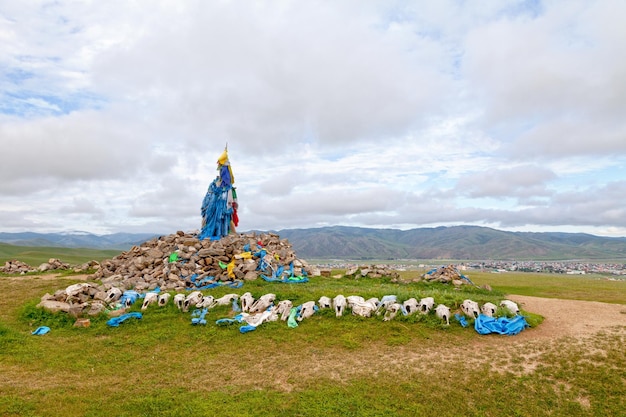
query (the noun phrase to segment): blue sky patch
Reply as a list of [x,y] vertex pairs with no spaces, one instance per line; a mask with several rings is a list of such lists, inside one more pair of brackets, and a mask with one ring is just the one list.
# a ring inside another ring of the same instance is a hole
[[103,97],[87,93],[75,93],[64,96],[60,96],[45,94],[39,94],[29,91],[21,91],[17,92],[4,93],[0,95],[0,113],[8,115],[27,118],[41,116],[57,116],[66,114],[83,109],[100,109],[106,101]]

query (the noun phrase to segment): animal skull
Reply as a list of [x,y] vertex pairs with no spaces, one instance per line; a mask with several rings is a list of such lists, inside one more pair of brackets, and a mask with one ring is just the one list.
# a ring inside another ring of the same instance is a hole
[[495,317],[497,309],[497,306],[491,302],[487,302],[481,306],[481,310],[484,315],[490,317]]
[[185,295],[181,293],[174,295],[174,303],[178,309],[182,311],[184,307],[185,297]]
[[461,304],[461,308],[464,314],[469,317],[473,318],[477,318],[480,313],[479,307],[477,302],[467,299]]
[[262,312],[268,309],[273,303],[276,298],[275,294],[270,293],[262,296],[251,305],[249,311],[251,314],[254,313]]
[[155,292],[149,292],[145,294],[144,301],[142,305],[141,310],[146,310],[149,305],[158,301],[158,294]]
[[418,310],[423,314],[427,314],[433,309],[434,305],[434,298],[432,297],[426,297],[422,299],[421,299],[418,305]]
[[158,300],[158,306],[162,307],[166,305],[171,297],[171,294],[167,293],[162,293],[164,294],[159,295]]
[[196,306],[200,303],[201,303],[203,299],[203,294],[199,291],[194,291],[185,297],[185,298],[183,306],[183,312],[187,312],[190,306],[191,307]]
[[325,296],[322,296],[318,301],[319,307],[323,309],[324,308],[331,308],[332,302],[332,301],[329,297]]
[[383,318],[383,321],[388,321],[394,319],[398,312],[402,310],[402,305],[396,302],[395,303],[389,304],[385,307],[386,311]]
[[512,314],[516,315],[520,314],[520,311],[518,305],[514,302],[510,300],[504,300],[500,302],[500,306],[501,306],[505,308]]
[[297,321],[301,321],[304,319],[311,317],[315,312],[317,307],[314,301],[309,301],[304,303],[303,303],[301,307],[300,312],[297,318],[296,317]]
[[242,312],[249,312],[250,308],[253,304],[255,300],[251,293],[249,292],[245,292],[240,298],[241,304],[241,308]]
[[345,296],[344,296],[340,294],[333,299],[333,307],[335,311],[336,315],[336,317],[341,317],[347,305],[347,301]]
[[403,304],[404,307],[407,315],[409,315],[417,311],[419,303],[418,302],[415,298],[410,298],[406,300],[405,300]]
[[436,316],[445,321],[447,325],[449,325],[450,313],[450,308],[443,304],[439,304],[435,309],[435,312]]

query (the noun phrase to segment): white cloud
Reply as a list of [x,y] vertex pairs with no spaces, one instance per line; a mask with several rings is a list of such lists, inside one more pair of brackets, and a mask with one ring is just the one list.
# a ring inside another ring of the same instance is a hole
[[240,229],[271,229],[338,224],[404,228],[443,224],[480,224],[517,229],[582,230],[614,235],[624,228],[621,204],[626,128],[626,59],[619,54],[626,30],[619,20],[625,5],[614,1],[587,1],[462,3],[450,0],[422,4],[366,2],[174,2],[13,2],[0,5],[0,133],[0,230],[153,231],[159,233],[198,228],[202,198],[215,174],[215,161],[227,142],[240,199]]
[[471,174],[460,179],[457,186],[460,192],[467,194],[471,197],[491,197],[495,198],[508,197],[527,197],[532,196],[539,197],[552,194],[546,187],[548,181],[553,180],[556,176],[552,171],[538,166],[518,166],[511,168],[488,170]]

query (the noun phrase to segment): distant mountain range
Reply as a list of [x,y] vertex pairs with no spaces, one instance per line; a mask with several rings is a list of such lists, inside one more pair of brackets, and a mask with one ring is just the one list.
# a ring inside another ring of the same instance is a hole
[[129,233],[119,233],[104,235],[97,235],[85,232],[49,233],[37,233],[33,232],[11,233],[0,232],[0,242],[20,246],[49,247],[84,248],[103,249],[111,249],[128,250],[134,245],[138,245],[158,235],[145,233],[141,234]]
[[[509,232],[478,226],[461,226],[411,229],[412,230],[384,229],[335,226],[321,228],[299,229],[286,229],[273,232],[290,241],[299,258],[307,259],[342,259],[365,260],[420,259],[483,260],[626,260],[626,237],[612,238],[580,233],[555,233]],[[106,235],[96,235],[88,233],[60,233],[46,234],[27,232],[23,233],[0,233],[0,242],[23,246],[41,246],[127,250],[134,245],[138,245],[158,235],[148,234],[119,233]]]
[[580,233],[548,233],[508,232],[479,226],[461,226],[411,229],[406,231],[394,229],[376,229],[336,226],[311,229],[288,229],[277,232],[281,237],[289,240],[298,255],[305,259],[353,259],[357,260],[415,259],[488,260],[605,260],[626,259],[626,237],[612,238]]

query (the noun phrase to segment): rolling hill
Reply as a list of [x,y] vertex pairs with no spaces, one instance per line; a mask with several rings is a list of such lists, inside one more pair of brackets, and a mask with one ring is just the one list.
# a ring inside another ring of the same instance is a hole
[[[626,260],[626,237],[612,238],[580,233],[552,233],[508,232],[480,226],[463,226],[424,228],[405,230],[334,226],[321,228],[297,229],[285,229],[273,232],[289,240],[299,257],[306,259],[352,259],[356,260],[427,259],[483,260]],[[142,234],[120,233],[102,236],[84,233],[44,234],[27,232],[23,233],[0,233],[0,241],[13,245],[38,247],[45,246],[49,247],[84,248],[115,250],[126,250],[156,236],[156,234]]]
[[626,238],[611,238],[579,233],[547,233],[509,232],[478,226],[461,226],[411,229],[405,231],[393,229],[375,229],[336,226],[316,229],[287,229],[277,232],[283,238],[287,238],[301,257],[315,259],[463,259],[474,260],[490,259],[543,260],[563,260],[576,259],[591,260],[626,259]]

